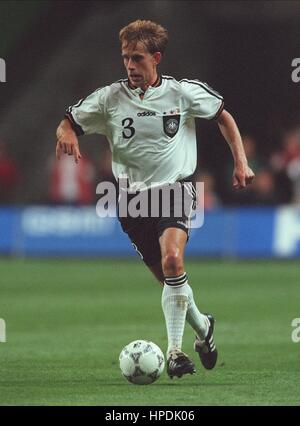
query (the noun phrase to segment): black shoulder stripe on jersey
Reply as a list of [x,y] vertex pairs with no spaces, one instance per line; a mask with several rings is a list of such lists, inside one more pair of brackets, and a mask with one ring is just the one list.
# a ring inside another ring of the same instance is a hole
[[72,106],[68,107],[70,108],[70,113],[73,107],[76,108],[82,105],[83,101],[87,98],[84,98],[80,99],[77,103]]
[[[88,96],[87,96],[83,98],[78,101],[77,103],[70,107],[71,108],[70,110],[71,112],[72,108],[76,108],[81,106],[84,101]],[[93,94],[102,89],[105,86],[102,86],[94,90],[91,94]]]
[[95,91],[91,93],[94,93],[102,89],[103,88],[105,87],[103,86],[100,87],[95,90],[93,90]]
[[221,114],[224,108],[224,101],[223,101],[220,106],[217,112],[214,117],[213,117],[209,120],[214,120],[218,119],[218,118]]
[[85,135],[84,134],[84,132],[81,126],[77,123],[76,122],[73,117],[71,111],[67,111],[64,117],[68,119],[72,127],[72,128],[77,136]]
[[186,82],[192,84],[197,85],[201,87],[209,93],[217,98],[221,100],[223,100],[223,97],[219,94],[213,91],[213,89],[210,90],[207,86],[200,82],[192,81],[187,79],[183,79],[179,81],[182,82]]
[[162,79],[171,80],[175,80],[175,78],[173,77],[166,76],[162,76]]
[[[71,106],[69,106],[66,111],[66,112],[70,112],[71,113],[73,108],[77,108],[81,106],[83,102],[87,99],[87,96],[81,99],[75,104]],[[103,87],[100,87],[92,92],[91,94],[93,94],[102,89],[105,86],[101,86]]]

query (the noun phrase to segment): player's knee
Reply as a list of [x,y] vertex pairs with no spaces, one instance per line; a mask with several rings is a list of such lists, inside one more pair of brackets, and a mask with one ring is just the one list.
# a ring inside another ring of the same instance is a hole
[[176,276],[181,274],[184,272],[183,261],[182,257],[179,252],[179,250],[170,250],[172,251],[166,253],[163,258],[162,261],[162,265],[165,276]]

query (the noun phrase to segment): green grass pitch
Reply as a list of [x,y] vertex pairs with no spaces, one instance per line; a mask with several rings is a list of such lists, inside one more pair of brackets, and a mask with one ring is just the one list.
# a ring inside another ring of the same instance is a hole
[[213,313],[217,319],[215,336],[219,351],[218,363],[214,371],[204,371],[193,349],[193,332],[186,324],[183,349],[196,362],[197,374],[170,381],[165,371],[158,381],[149,386],[136,386],[129,383],[120,375],[118,356],[123,346],[131,341],[139,338],[152,340],[166,351],[166,333],[161,304],[161,288],[140,260],[24,260],[0,259],[0,317],[6,320],[7,343],[0,343],[0,405],[100,405],[104,406],[149,405],[165,406],[214,405],[300,405],[300,344],[291,341],[292,319],[300,317],[300,268],[298,262],[242,262],[187,260],[186,267],[196,300],[201,310]]

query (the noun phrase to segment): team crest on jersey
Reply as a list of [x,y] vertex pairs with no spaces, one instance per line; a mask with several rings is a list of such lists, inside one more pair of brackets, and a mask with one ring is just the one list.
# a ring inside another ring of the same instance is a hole
[[180,115],[176,115],[172,114],[173,115],[165,115],[163,116],[163,120],[164,130],[166,134],[170,137],[171,137],[175,136],[178,131],[180,122]]

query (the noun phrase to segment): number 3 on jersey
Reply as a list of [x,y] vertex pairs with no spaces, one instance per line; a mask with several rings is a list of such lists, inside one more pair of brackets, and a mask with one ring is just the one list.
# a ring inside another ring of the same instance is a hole
[[122,120],[123,132],[122,131],[123,138],[130,139],[135,133],[135,129],[136,128],[132,127],[133,121],[133,119],[129,117]]

